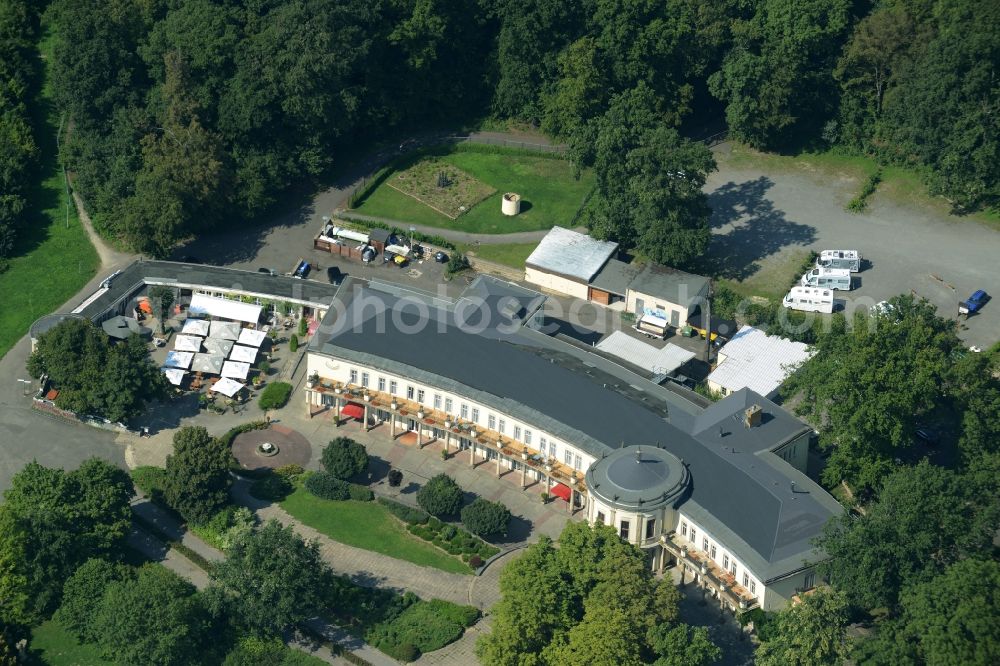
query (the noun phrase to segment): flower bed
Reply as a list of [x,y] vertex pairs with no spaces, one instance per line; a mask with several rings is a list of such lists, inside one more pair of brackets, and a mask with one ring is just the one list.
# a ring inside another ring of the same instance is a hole
[[425,601],[410,592],[400,595],[385,589],[361,587],[344,578],[336,577],[329,591],[331,613],[336,621],[350,631],[359,634],[370,644],[392,657],[405,662],[414,661],[424,653],[434,651],[460,638],[466,629],[478,620],[479,610],[469,606],[462,606],[438,599]]
[[384,506],[395,516],[407,524],[407,528],[410,533],[454,555],[461,555],[463,561],[470,563],[474,556],[486,561],[500,550],[464,530],[443,522],[421,510],[384,498],[379,498],[378,502]]

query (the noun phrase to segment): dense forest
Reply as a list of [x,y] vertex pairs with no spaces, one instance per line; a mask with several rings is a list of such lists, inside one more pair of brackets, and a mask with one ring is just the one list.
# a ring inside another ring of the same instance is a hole
[[[996,64],[1000,59],[1000,6],[962,0],[562,0],[183,0],[52,0],[46,11],[57,36],[53,72],[58,101],[73,119],[68,163],[100,231],[149,254],[165,255],[178,239],[263,213],[294,185],[320,179],[343,161],[344,151],[427,127],[453,127],[490,117],[527,122],[570,144],[577,163],[596,167],[599,188],[588,221],[597,235],[621,241],[656,259],[683,263],[703,251],[707,240],[705,201],[697,196],[712,157],[688,142],[720,129],[756,148],[787,151],[837,148],[920,169],[932,193],[944,194],[959,211],[995,205],[1000,191],[1000,117]],[[4,78],[3,142],[26,136],[0,176],[18,172],[18,154],[30,155],[30,133],[17,131],[20,41],[14,39],[1,60],[18,75]],[[23,1],[3,0],[5,42],[16,27]],[[5,201],[0,228],[18,204]],[[5,197],[18,190],[3,179]]]
[[37,70],[35,54],[38,18],[30,0],[2,0],[0,4],[0,273],[6,269],[5,259],[13,249],[17,230],[27,203],[26,195],[33,177],[37,148],[28,108],[37,78]]

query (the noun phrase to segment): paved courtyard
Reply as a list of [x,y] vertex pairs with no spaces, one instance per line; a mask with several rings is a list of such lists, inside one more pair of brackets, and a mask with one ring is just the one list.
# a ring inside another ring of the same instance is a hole
[[[248,470],[271,469],[294,464],[304,467],[310,463],[312,451],[309,441],[300,433],[288,427],[276,424],[267,429],[247,431],[236,436],[232,447],[233,455],[243,468]],[[261,453],[261,447],[268,443],[277,449],[273,455],[265,455]]]

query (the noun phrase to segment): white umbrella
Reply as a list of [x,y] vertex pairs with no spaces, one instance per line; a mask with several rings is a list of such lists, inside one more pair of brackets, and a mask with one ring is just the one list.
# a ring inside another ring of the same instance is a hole
[[222,367],[221,372],[222,376],[238,379],[246,379],[250,368],[250,364],[232,361],[226,361]]
[[210,328],[210,323],[208,320],[194,319],[190,319],[185,320],[181,333],[192,335],[198,335],[203,337],[208,336]]
[[187,372],[180,369],[163,367],[161,370],[171,384],[176,386],[180,386]]
[[180,351],[201,352],[202,338],[192,335],[177,335],[174,340],[174,345],[175,349]]
[[240,324],[235,322],[211,321],[209,338],[219,338],[236,341],[240,335]]
[[256,360],[258,350],[253,347],[248,347],[240,345],[235,345],[232,349],[229,359],[233,361],[252,363]]
[[211,390],[222,394],[231,398],[238,392],[245,387],[245,385],[230,378],[224,377],[218,381],[213,385]]
[[238,343],[242,345],[247,345],[253,347],[259,347],[262,343],[266,336],[266,333],[260,330],[251,329],[247,328],[243,328],[240,333]]
[[169,367],[185,369],[189,368],[195,355],[194,353],[182,351],[171,351],[167,353],[165,365]]

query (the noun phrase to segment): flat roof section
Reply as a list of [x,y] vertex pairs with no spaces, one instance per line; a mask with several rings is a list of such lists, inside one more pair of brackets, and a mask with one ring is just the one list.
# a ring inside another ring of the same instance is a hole
[[588,283],[617,251],[619,245],[613,242],[597,240],[586,234],[582,234],[556,225],[545,236],[526,261],[526,266],[563,276],[581,282]]
[[808,360],[813,354],[806,344],[767,334],[763,331],[750,326],[744,326],[718,352],[724,359],[708,377],[709,381],[733,391],[743,388],[748,388],[762,395],[771,395],[798,366]]
[[626,361],[653,374],[664,373],[671,373],[697,355],[670,343],[660,348],[637,339],[623,331],[614,331],[598,343],[596,348]]
[[620,296],[625,297],[630,284],[640,268],[614,258],[611,258],[592,279],[591,286],[597,289]]

